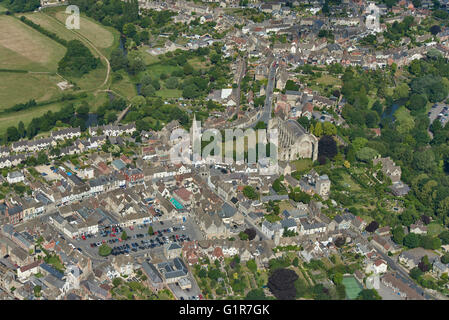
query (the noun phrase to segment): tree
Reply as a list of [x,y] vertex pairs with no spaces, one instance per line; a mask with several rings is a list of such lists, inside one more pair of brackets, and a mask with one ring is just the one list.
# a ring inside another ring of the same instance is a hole
[[108,246],[106,244],[102,244],[99,248],[99,255],[105,257],[111,254],[112,249]]
[[434,35],[439,34],[437,33],[441,32],[441,29],[439,25],[432,25],[434,26],[430,27],[429,31]]
[[403,226],[396,226],[392,231],[393,237],[393,241],[398,244],[401,245],[403,244],[403,242],[405,235],[404,231],[402,227]]
[[185,75],[189,75],[193,73],[194,72],[194,68],[189,64],[188,63],[184,65],[183,70],[183,71]]
[[143,59],[139,54],[138,51],[134,51],[128,55],[128,68],[129,72],[133,75],[136,74],[141,71],[144,71],[146,67],[145,63]]
[[376,112],[371,110],[372,111],[368,111],[365,115],[365,123],[368,128],[374,128],[378,127],[379,121],[380,119],[377,113]]
[[430,267],[430,263],[427,255],[426,255],[424,256],[423,256],[419,264],[418,263],[418,267],[422,272],[426,272],[429,271]]
[[415,218],[413,215],[411,210],[406,210],[400,215],[400,219],[403,225],[405,226],[409,226],[415,222]]
[[128,64],[128,60],[123,51],[118,48],[111,52],[110,64],[113,71],[115,71],[126,68]]
[[314,135],[318,137],[322,136],[323,134],[323,128],[321,122],[318,122],[315,126],[313,132]]
[[240,240],[248,240],[248,234],[247,234],[244,232],[240,232],[239,235]]
[[418,280],[419,278],[423,273],[420,269],[421,268],[415,267],[409,271],[411,272],[409,273],[411,278],[415,280]]
[[128,23],[123,26],[123,34],[130,38],[131,38],[135,35],[137,31],[136,32],[136,28],[133,23]]
[[393,98],[393,99],[397,100],[402,99],[408,97],[409,92],[409,88],[407,84],[408,83],[401,83],[394,89]]
[[20,138],[21,138],[25,137],[26,133],[25,128],[23,121],[20,121],[18,125],[18,132],[20,136]]
[[281,268],[275,270],[268,280],[268,287],[272,293],[277,299],[282,300],[291,300],[295,299],[296,295],[296,289],[294,284],[298,277],[295,271],[289,269]]
[[414,110],[418,111],[419,110],[424,110],[425,107],[427,103],[427,97],[424,95],[415,93],[411,95],[406,105],[409,110]]
[[63,75],[78,77],[80,77],[85,74],[94,69],[100,64],[99,58],[95,58],[91,52],[81,41],[77,40],[72,40],[67,42],[67,50],[64,57],[59,61],[58,66],[58,72]]
[[198,276],[201,278],[206,278],[207,276],[207,271],[205,269],[201,268],[202,269],[198,272]]
[[426,225],[428,225],[431,221],[430,217],[425,215],[422,215],[421,218],[422,222]]
[[298,123],[303,127],[308,130],[310,129],[310,124],[311,126],[310,120],[305,116],[301,116],[301,117],[297,119]]
[[126,231],[123,231],[121,237],[122,240],[126,240],[128,237]]
[[158,79],[153,79],[151,83],[152,85],[155,89],[156,90],[160,90],[161,87],[159,82]]
[[246,265],[251,272],[256,273],[257,271],[257,265],[254,259],[252,259],[247,261]]
[[328,135],[322,137],[319,141],[318,146],[318,157],[323,156],[329,159],[332,159],[337,155],[338,151],[336,142],[333,138],[332,136]]
[[421,236],[420,242],[420,246],[421,246],[425,249],[429,249],[435,250],[441,247],[441,241],[438,237],[434,237],[430,235],[423,235],[425,236]]
[[221,272],[217,269],[215,268],[213,268],[209,270],[208,275],[209,278],[212,279],[216,281],[222,276]]
[[445,264],[448,264],[449,262],[449,253],[444,254],[441,258],[441,262]]
[[113,122],[117,120],[117,116],[115,112],[113,111],[108,111],[105,116],[106,123],[109,123]]
[[259,289],[254,289],[249,291],[246,296],[245,299],[246,300],[265,300],[267,299],[263,289],[257,288]]
[[149,236],[150,235],[154,235],[153,227],[151,226],[149,226],[148,231]]
[[374,220],[372,222],[365,227],[365,231],[372,233],[373,232],[378,229],[379,225],[379,223]]
[[363,289],[359,294],[357,297],[357,300],[383,300],[375,289]]
[[419,247],[420,243],[420,238],[418,234],[412,233],[408,233],[404,238],[403,242],[406,247],[410,248],[414,248]]
[[344,237],[339,237],[334,241],[336,242],[334,242],[337,247],[341,248],[343,245],[344,247],[344,245],[346,241]]
[[441,232],[438,236],[441,240],[444,245],[449,244],[449,230],[444,230],[446,231]]
[[243,194],[248,198],[252,200],[258,199],[259,195],[258,194],[253,187],[249,186],[245,186],[243,189]]
[[165,85],[167,89],[176,89],[178,86],[179,85],[178,80],[176,77],[172,77],[168,78],[165,82]]
[[248,236],[248,240],[253,240],[256,236],[256,230],[253,228],[248,228],[244,230],[244,234],[245,232]]
[[155,95],[156,91],[155,87],[153,85],[149,84],[142,87],[140,93],[145,97],[150,97]]
[[336,272],[338,273],[335,273],[332,280],[333,280],[333,281],[336,285],[341,284],[342,284],[343,279],[343,275],[344,274]]
[[41,286],[37,285],[33,287],[33,289],[35,297],[40,297],[41,293],[41,288],[42,290]]
[[131,105],[136,108],[139,108],[145,105],[146,103],[146,101],[144,97],[140,95],[137,95],[131,99]]
[[20,134],[17,128],[13,126],[9,127],[8,126],[6,133],[7,141],[16,141],[20,139]]
[[295,257],[292,262],[292,264],[293,266],[298,267],[299,265],[299,258],[297,257]]
[[182,94],[183,98],[190,99],[197,98],[200,94],[198,90],[198,87],[194,84],[190,84],[188,85],[183,87],[183,91]]

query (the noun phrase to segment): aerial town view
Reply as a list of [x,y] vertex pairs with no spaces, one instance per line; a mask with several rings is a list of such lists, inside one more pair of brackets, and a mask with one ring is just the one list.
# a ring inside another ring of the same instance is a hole
[[263,300],[259,306],[280,300],[362,300],[449,300],[449,124],[449,14],[449,0],[167,0],[0,0],[0,300],[178,300],[172,303],[208,304],[197,300]]

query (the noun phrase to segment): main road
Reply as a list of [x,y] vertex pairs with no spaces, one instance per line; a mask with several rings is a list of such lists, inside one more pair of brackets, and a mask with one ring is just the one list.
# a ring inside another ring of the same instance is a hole
[[261,121],[268,125],[268,123],[271,117],[272,102],[276,72],[277,66],[277,61],[275,61],[271,64],[268,77],[268,81],[266,89],[266,98],[264,104],[262,115],[259,114],[259,115],[256,120],[251,126],[254,127],[257,123]]

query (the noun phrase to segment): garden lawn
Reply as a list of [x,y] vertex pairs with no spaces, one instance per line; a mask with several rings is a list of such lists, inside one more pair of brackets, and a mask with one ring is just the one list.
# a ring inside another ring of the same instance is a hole
[[292,162],[292,164],[296,167],[296,171],[300,171],[299,172],[307,170],[311,168],[312,166],[312,160],[310,159],[300,159]]

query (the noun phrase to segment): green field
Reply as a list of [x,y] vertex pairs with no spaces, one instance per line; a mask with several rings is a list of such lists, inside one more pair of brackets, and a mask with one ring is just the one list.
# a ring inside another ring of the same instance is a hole
[[182,97],[182,91],[177,89],[164,89],[162,88],[156,92],[156,94],[158,97],[165,98],[178,98]]
[[[55,85],[62,80],[57,75],[43,74],[18,73],[0,72],[0,111],[1,111],[18,103],[23,103],[32,98],[36,99],[36,101],[42,101],[51,99],[58,95],[62,91]],[[24,93],[24,88],[26,89]]]
[[[81,29],[75,32],[66,28],[64,24],[66,18],[65,7],[58,7],[39,12],[18,14],[17,18],[0,14],[0,69],[29,71],[29,73],[0,72],[0,112],[18,103],[23,103],[32,99],[41,102],[55,99],[63,93],[56,85],[65,79],[56,74],[58,63],[67,51],[65,47],[22,22],[18,18],[22,15],[47,30],[56,34],[61,38],[66,40],[81,39],[95,56],[100,56],[94,47],[107,57],[113,49],[117,47],[120,33],[112,28],[103,26],[88,17],[82,16],[80,24]],[[101,86],[106,78],[107,68],[103,58],[99,67],[80,78],[70,79],[82,90],[86,90],[88,94],[86,99],[93,111],[107,100],[107,93],[96,89],[107,89]],[[49,110],[58,112],[64,103],[54,103],[18,112],[0,114],[0,134],[4,133],[9,126],[17,125],[19,121],[23,121],[26,126],[32,119],[40,116]],[[127,97],[133,97],[136,93],[133,84],[129,83],[127,74],[124,80],[112,86],[120,94]],[[4,11],[4,7],[0,7],[0,13]]]
[[[75,31],[80,34],[86,38],[104,54],[109,55],[113,48],[117,47],[119,40],[119,32],[111,27],[107,27],[102,25],[94,20],[81,14],[80,21],[80,29]],[[50,15],[58,20],[64,24],[68,15],[65,12],[65,7],[59,7],[57,8],[53,8],[45,11],[46,14]]]
[[136,87],[129,78],[128,74],[125,72],[120,72],[121,76],[122,75],[123,79],[119,81],[113,82],[110,88],[110,89],[119,94],[130,99],[137,95],[137,91]]
[[164,73],[168,75],[169,75],[174,71],[178,69],[182,69],[180,67],[168,65],[159,64],[155,64],[150,66],[147,68],[147,73],[151,75],[153,77],[160,78],[160,75]]
[[355,299],[362,290],[361,286],[353,276],[348,276],[350,277],[343,277],[343,281],[342,282],[345,287],[346,291],[347,298],[351,300]]
[[0,18],[0,51],[0,68],[9,69],[17,69],[33,71],[48,72],[55,72],[59,61],[65,54],[66,48],[16,19],[10,16],[2,15]]

